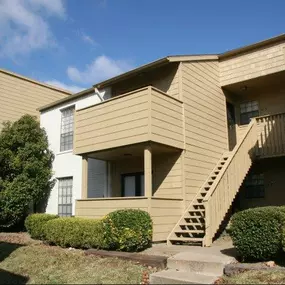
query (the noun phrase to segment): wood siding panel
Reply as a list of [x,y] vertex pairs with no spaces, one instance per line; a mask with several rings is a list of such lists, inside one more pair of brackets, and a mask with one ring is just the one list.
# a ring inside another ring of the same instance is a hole
[[77,200],[76,205],[75,215],[79,217],[83,217],[100,219],[107,214],[115,210],[128,208],[129,209],[140,209],[148,212],[148,198],[125,198],[121,199],[119,198],[117,199],[99,199]]
[[151,198],[150,212],[153,222],[153,241],[165,241],[170,232],[177,222],[177,221],[181,216],[183,212],[183,200],[174,200],[157,198]]
[[[137,92],[121,98],[114,99],[109,102],[105,102],[76,112],[75,133],[75,152],[78,153],[89,152],[136,143],[147,140],[148,134],[148,116],[149,112],[148,101],[148,88],[143,88]],[[120,121],[120,125],[117,124],[117,117]]]
[[228,148],[227,136],[226,107],[225,97],[220,87],[219,78],[219,69],[218,62],[214,61],[212,62],[194,62],[182,63],[182,97],[184,102],[185,124],[185,145],[186,149],[184,162],[185,190],[186,205],[191,202],[208,176],[211,172],[224,151]]
[[238,82],[274,73],[285,70],[285,42],[277,44],[251,52],[236,56],[232,58],[226,59],[220,62],[220,77],[221,85],[224,86]]
[[109,100],[91,107],[76,111],[75,126],[75,153],[79,154],[98,151],[142,142],[151,141],[182,149],[184,145],[183,126],[182,102],[152,87],[146,87]]
[[1,104],[0,121],[0,129],[1,131],[3,121],[14,121],[18,119],[23,115],[28,114],[39,117],[39,113],[37,110],[37,108],[68,96],[67,93],[58,91],[18,77],[0,71],[0,100]]
[[170,153],[168,154],[158,155],[153,158],[153,197],[172,198],[183,198],[182,187],[182,170],[181,153]]
[[183,129],[183,120],[182,103],[173,99],[173,98],[166,96],[157,90],[152,88],[151,97],[151,124],[150,128],[151,136],[151,140],[160,143],[168,145],[182,149],[184,144]]

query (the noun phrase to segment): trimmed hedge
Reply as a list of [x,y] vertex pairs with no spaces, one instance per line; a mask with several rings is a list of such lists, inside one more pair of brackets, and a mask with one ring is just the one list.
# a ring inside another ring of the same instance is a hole
[[140,251],[150,246],[152,239],[152,221],[150,216],[147,212],[137,209],[125,209],[121,210],[118,210],[110,213],[102,219],[104,230],[104,241],[103,248],[112,250],[131,251]]
[[71,217],[59,217],[55,215],[41,214],[35,214],[31,215],[27,218],[25,223],[28,231],[32,237],[44,240],[50,244],[57,245],[64,247],[87,248],[98,248],[111,250],[130,251],[140,251],[146,248],[151,244],[152,238],[152,222],[151,218],[147,212],[141,210],[129,209],[119,210],[110,213],[100,220]]
[[45,239],[49,244],[58,245],[62,247],[87,248],[100,248],[103,242],[104,233],[103,230],[102,223],[100,220],[80,218],[74,217],[65,217],[63,218],[55,219],[47,222],[44,229],[45,235]]
[[59,218],[57,215],[46,214],[36,213],[37,214],[32,214],[27,217],[25,221],[25,227],[28,232],[32,238],[37,239],[44,239],[44,227],[47,222],[54,219]]
[[282,252],[282,231],[285,219],[285,207],[262,207],[260,208],[254,208],[239,212],[233,215],[231,222],[231,226],[229,230],[230,235],[233,241],[233,243],[243,261],[262,261],[274,259]]

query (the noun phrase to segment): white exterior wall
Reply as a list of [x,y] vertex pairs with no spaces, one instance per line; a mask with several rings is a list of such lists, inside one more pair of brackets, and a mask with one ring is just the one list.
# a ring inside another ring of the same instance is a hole
[[[81,198],[82,172],[82,156],[74,155],[72,150],[60,152],[61,117],[61,110],[71,106],[75,106],[75,111],[101,102],[101,98],[104,100],[109,98],[110,90],[103,90],[99,95],[95,93],[59,105],[55,107],[42,112],[40,117],[41,127],[45,128],[48,137],[50,150],[51,149],[55,156],[53,166],[54,178],[73,177],[73,188],[72,203],[73,207],[72,214],[75,215],[75,200]],[[46,211],[47,213],[56,214],[58,213],[58,180],[51,192]],[[97,170],[106,176],[106,166],[100,160],[96,165],[96,160],[92,160],[92,168]],[[95,179],[91,179],[88,186],[92,189],[96,189],[95,183],[97,186],[99,181]],[[102,185],[102,181],[106,180],[105,178],[100,180],[100,184],[104,189],[106,185]]]

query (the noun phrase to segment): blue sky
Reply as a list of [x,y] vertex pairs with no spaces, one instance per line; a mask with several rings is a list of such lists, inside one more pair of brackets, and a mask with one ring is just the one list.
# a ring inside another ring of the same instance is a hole
[[201,0],[197,1],[189,0],[59,0],[0,0],[0,68],[4,68],[29,77],[75,91],[88,87],[103,80],[138,66],[168,55],[187,54],[219,53],[284,33],[285,29],[285,20],[284,16],[285,0],[246,0],[231,1],[221,0]]

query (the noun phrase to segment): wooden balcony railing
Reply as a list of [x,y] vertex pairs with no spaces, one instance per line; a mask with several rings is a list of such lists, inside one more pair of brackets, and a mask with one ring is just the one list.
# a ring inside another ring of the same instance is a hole
[[76,111],[75,120],[75,129],[74,150],[75,154],[80,154],[99,151],[139,143],[150,141],[182,149],[184,147],[182,102],[153,87],[148,86],[110,99],[99,104]]
[[285,155],[285,113],[278,113],[280,114],[269,115],[255,118],[257,122],[258,128],[258,142],[257,155],[261,158],[280,156]]

